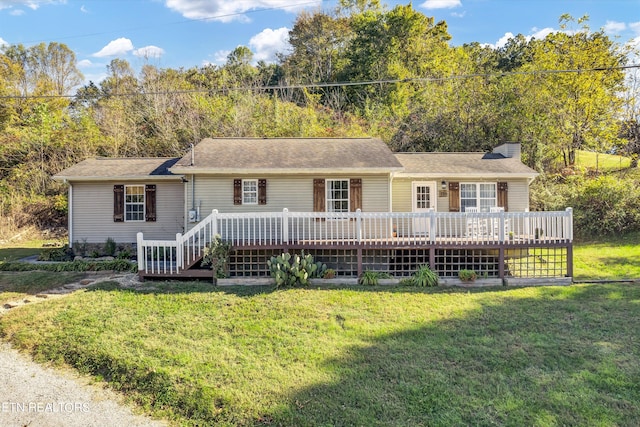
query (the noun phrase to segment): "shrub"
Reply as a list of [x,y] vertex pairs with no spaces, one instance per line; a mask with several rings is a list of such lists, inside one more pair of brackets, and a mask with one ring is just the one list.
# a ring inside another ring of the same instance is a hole
[[210,266],[213,271],[216,278],[228,278],[228,264],[229,258],[232,248],[231,243],[223,241],[220,235],[216,235],[210,245],[204,249],[204,253],[201,265],[204,266]]
[[477,273],[475,271],[466,269],[461,269],[463,270],[459,270],[458,275],[459,279],[466,282],[475,281],[477,277]]
[[568,202],[574,209],[574,228],[577,235],[584,237],[619,234],[633,231],[640,230],[640,190],[637,182],[629,179],[625,180],[616,178],[612,176],[603,176],[588,181],[578,189]]
[[439,281],[439,276],[427,265],[422,265],[412,276],[411,281],[414,286],[427,287],[433,287],[438,285]]
[[390,274],[382,272],[369,270],[363,272],[359,278],[358,283],[362,285],[374,286],[378,284],[380,279],[392,278]]
[[275,281],[276,287],[308,286],[310,278],[316,278],[323,277],[327,269],[325,264],[318,262],[314,262],[313,256],[309,254],[305,255],[303,251],[300,255],[292,255],[289,253],[282,253],[281,255],[272,257],[267,263],[268,264],[271,276]]
[[72,249],[67,245],[61,246],[63,247],[46,248],[41,251],[38,257],[38,261],[57,261],[61,262],[66,261],[70,261],[74,259],[74,254]]
[[115,256],[116,248],[117,246],[115,240],[109,237],[108,239],[107,237],[104,247],[104,253],[108,256]]

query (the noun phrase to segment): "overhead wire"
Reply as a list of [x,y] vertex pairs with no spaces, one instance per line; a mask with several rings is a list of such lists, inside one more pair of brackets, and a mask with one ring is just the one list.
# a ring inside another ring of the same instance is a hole
[[[102,94],[106,97],[133,97],[159,95],[172,95],[206,93],[210,94],[240,91],[269,91],[322,88],[346,87],[404,83],[433,83],[474,78],[480,78],[503,77],[521,75],[536,75],[559,74],[612,71],[617,70],[640,69],[639,64],[611,67],[598,67],[582,69],[559,69],[505,72],[463,74],[443,77],[422,77],[399,79],[385,79],[349,82],[322,82],[303,84],[273,85],[261,86],[235,86],[212,89],[173,90],[163,91],[139,92],[130,92]],[[0,95],[0,99],[33,99],[80,98],[76,95]]]

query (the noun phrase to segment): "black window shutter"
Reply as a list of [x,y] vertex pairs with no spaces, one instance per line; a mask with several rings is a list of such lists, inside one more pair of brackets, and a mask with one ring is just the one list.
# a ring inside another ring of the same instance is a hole
[[156,184],[149,184],[145,186],[145,220],[148,222],[156,222]]
[[113,222],[124,222],[124,185],[114,185],[113,189],[114,197],[114,205]]
[[242,205],[242,180],[240,179],[234,179],[233,182],[233,201],[234,205]]
[[267,180],[265,179],[259,179],[258,182],[258,204],[261,205],[266,205],[267,203]]

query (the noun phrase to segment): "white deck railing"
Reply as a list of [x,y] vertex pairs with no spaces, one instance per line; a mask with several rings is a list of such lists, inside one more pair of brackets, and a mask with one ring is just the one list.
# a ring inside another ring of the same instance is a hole
[[142,232],[138,234],[138,267],[146,273],[175,274],[202,256],[205,247],[209,245],[216,235],[233,246],[275,246],[302,245],[306,246],[331,245],[339,246],[347,244],[407,246],[442,243],[460,245],[529,244],[573,242],[573,226],[572,209],[568,208],[564,211],[542,212],[450,213],[446,212],[403,213],[387,212],[372,213],[359,211],[350,213],[312,212],[289,212],[286,208],[281,212],[259,213],[220,213],[216,210],[183,235],[177,233],[175,241],[143,240]]

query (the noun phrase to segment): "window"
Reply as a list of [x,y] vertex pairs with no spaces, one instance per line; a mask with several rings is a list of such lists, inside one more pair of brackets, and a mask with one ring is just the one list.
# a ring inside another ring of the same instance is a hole
[[327,211],[332,212],[349,212],[349,179],[342,179],[340,180],[327,180],[327,191],[326,195],[327,201]]
[[242,204],[258,204],[258,180],[254,179],[250,180],[242,180]]
[[142,185],[137,185],[135,186],[125,186],[125,221],[145,221],[145,187]]
[[242,179],[238,178],[233,180],[233,201],[234,205],[267,205],[267,179]]
[[495,183],[460,183],[460,201],[462,212],[465,212],[467,207],[478,207],[481,212],[488,212],[491,207],[497,206],[497,192]]

